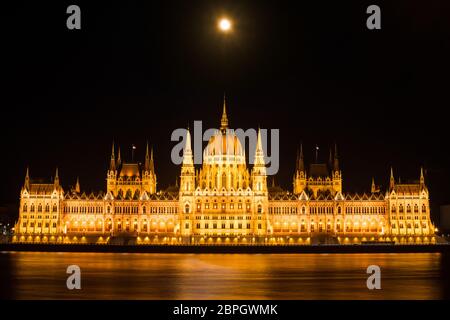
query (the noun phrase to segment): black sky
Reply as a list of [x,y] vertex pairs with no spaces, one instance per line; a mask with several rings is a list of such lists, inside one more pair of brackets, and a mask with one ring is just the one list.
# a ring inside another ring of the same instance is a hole
[[[137,156],[142,158],[146,139],[154,146],[159,187],[174,183],[180,169],[170,163],[170,133],[176,128],[192,125],[194,120],[203,120],[205,127],[218,127],[223,92],[227,92],[230,126],[237,128],[281,128],[281,169],[275,180],[285,188],[290,188],[297,147],[303,141],[307,161],[312,161],[315,143],[321,147],[320,157],[326,161],[329,146],[338,143],[346,191],[369,191],[372,175],[378,184],[387,185],[390,165],[402,180],[418,179],[420,165],[425,166],[435,216],[439,205],[450,202],[450,169],[448,100],[450,43],[450,5],[448,1],[313,1],[303,3],[283,1],[127,1],[115,2],[59,1],[45,3],[24,1],[3,8],[1,23],[2,45],[1,143],[3,171],[0,204],[16,203],[27,165],[32,176],[50,179],[58,165],[63,185],[67,187],[79,176],[83,190],[104,190],[112,139],[120,144],[125,158],[130,158],[131,143],[137,146]],[[66,7],[78,3],[82,12],[82,30],[73,32],[66,28]],[[382,29],[374,31],[366,29],[366,7],[371,4],[380,5],[382,13]],[[235,21],[234,33],[226,38],[215,30],[216,19],[224,13]]]

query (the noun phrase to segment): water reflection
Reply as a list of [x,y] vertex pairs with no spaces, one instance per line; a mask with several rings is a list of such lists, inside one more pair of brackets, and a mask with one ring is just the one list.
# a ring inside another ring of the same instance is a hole
[[[0,297],[11,299],[441,299],[450,297],[450,282],[448,272],[450,268],[450,259],[448,255],[431,253],[411,254],[237,254],[130,254],[108,253],[38,253],[17,252],[0,254]],[[65,285],[67,277],[66,268],[72,264],[79,265],[82,271],[82,291],[69,291]],[[366,286],[366,267],[371,264],[380,265],[382,273],[381,290],[369,291]]]

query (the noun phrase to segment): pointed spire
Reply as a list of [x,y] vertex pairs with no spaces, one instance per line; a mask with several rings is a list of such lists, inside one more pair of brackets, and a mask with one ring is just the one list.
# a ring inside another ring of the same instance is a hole
[[265,167],[264,152],[262,144],[261,131],[261,129],[258,129],[257,145],[256,148],[254,162],[254,166]]
[[122,163],[121,157],[121,153],[120,146],[118,148],[118,154],[117,163],[117,167],[120,167]]
[[149,172],[150,170],[150,160],[149,149],[148,142],[147,140],[146,147],[146,153],[145,157],[144,170],[145,172]]
[[59,185],[59,181],[58,166],[56,169],[54,183],[55,187],[58,187]]
[[78,193],[80,193],[80,188],[79,177],[77,177],[75,188],[75,192]]
[[335,143],[334,160],[334,171],[339,171],[339,162],[338,155],[337,144]]
[[302,142],[300,145],[300,152],[298,162],[298,170],[301,171],[305,171],[304,160],[303,151]]
[[371,192],[372,193],[376,193],[376,188],[374,178],[372,177]]
[[186,132],[187,132],[186,137],[186,144],[183,153],[183,166],[186,165],[193,165],[193,158],[191,146],[191,137],[189,129],[187,129]]
[[116,170],[115,155],[114,150],[115,152],[115,147],[114,140],[112,144],[112,149],[110,163],[110,171],[114,171]]
[[423,167],[421,167],[420,170],[420,185],[423,186],[425,185],[425,181],[424,176]]
[[25,179],[24,184],[24,188],[27,190],[31,189],[30,188],[30,182],[29,171],[29,167],[27,166]]
[[153,151],[153,147],[151,148],[150,161],[150,171],[154,173],[154,162]]
[[221,121],[221,125],[220,129],[223,133],[228,127],[228,121],[226,107],[226,99],[225,94],[224,92],[223,103],[223,111]]
[[390,180],[390,189],[393,189],[395,185],[395,180],[393,172],[393,169],[391,165]]

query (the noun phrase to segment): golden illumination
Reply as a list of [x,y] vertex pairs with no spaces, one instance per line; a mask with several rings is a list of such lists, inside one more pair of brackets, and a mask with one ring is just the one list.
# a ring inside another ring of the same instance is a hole
[[[429,194],[422,172],[419,183],[411,184],[396,183],[392,174],[389,189],[382,193],[373,188],[372,193],[352,194],[344,192],[342,185],[342,172],[339,166],[336,149],[328,164],[312,164],[308,170],[303,160],[303,152],[300,148],[292,183],[294,189],[290,191],[270,185],[267,179],[265,158],[259,133],[252,166],[247,164],[246,153],[235,131],[229,127],[226,103],[224,98],[219,129],[214,131],[203,153],[203,162],[201,166],[194,166],[189,130],[176,186],[165,190],[156,190],[156,174],[153,161],[153,153],[147,148],[144,165],[140,166],[136,163],[122,163],[120,156],[113,145],[110,166],[107,175],[106,192],[88,194],[80,190],[79,181],[76,188],[64,191],[56,177],[54,182],[35,184],[30,181],[28,171],[20,195],[19,219],[16,224],[13,240],[22,242],[107,243],[121,237],[135,238],[136,242],[150,244],[265,244],[269,245],[310,244],[325,236],[344,244],[359,243],[363,241],[383,241],[428,243],[437,241],[432,235],[437,231],[430,218]],[[232,28],[231,21],[223,18],[219,24],[224,32]]]

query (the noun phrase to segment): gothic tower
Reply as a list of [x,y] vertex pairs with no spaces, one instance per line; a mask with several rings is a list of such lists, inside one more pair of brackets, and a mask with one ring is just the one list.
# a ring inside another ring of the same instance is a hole
[[300,148],[300,152],[297,153],[296,170],[295,174],[294,175],[294,194],[298,195],[302,193],[302,192],[306,187],[306,172],[304,163],[303,148],[301,143]]
[[143,190],[147,192],[148,194],[152,194],[156,193],[156,175],[154,166],[153,151],[153,147],[150,155],[149,150],[148,144],[147,142],[146,148],[146,152],[144,166],[142,177]]
[[117,180],[117,169],[115,157],[115,148],[114,141],[112,145],[112,150],[109,169],[107,172],[107,192],[110,192],[115,196],[114,192],[116,188]]
[[183,159],[180,178],[179,201],[181,207],[180,210],[180,222],[181,220],[180,230],[182,235],[187,236],[190,234],[193,227],[192,224],[191,214],[195,211],[193,210],[194,202],[195,178],[195,169],[193,159],[193,155],[191,145],[191,137],[189,129],[187,129],[186,139],[186,143],[183,152]]

